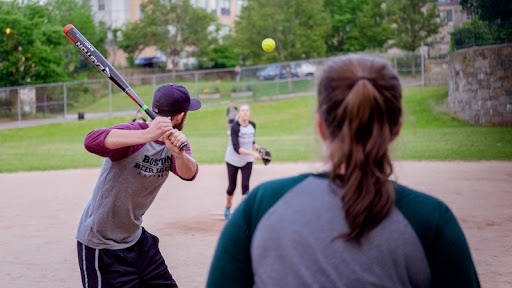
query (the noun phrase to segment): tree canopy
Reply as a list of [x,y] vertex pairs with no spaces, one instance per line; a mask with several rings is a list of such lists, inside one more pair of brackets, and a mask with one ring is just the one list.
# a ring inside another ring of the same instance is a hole
[[432,40],[438,33],[443,24],[440,20],[439,12],[435,3],[435,0],[390,0],[389,3],[393,13],[392,20],[394,24],[394,30],[395,34],[394,39],[394,46],[402,49],[406,51],[415,51],[420,47],[422,42],[425,43]]
[[391,26],[390,15],[390,9],[386,7],[384,0],[324,0],[324,5],[329,12],[331,20],[331,26],[330,33],[326,41],[329,52],[333,54],[345,51],[348,52],[370,50],[382,50],[386,48],[386,44],[393,36],[393,30]]
[[[16,1],[0,2],[0,17],[1,21],[0,34],[0,86],[17,86],[21,85],[65,81],[69,78],[80,59],[79,53],[76,49],[63,34],[62,30],[65,25],[72,23],[82,31],[88,31],[87,37],[96,41],[102,41],[97,32],[89,7],[74,0],[51,0],[43,4],[33,1]],[[102,47],[102,42],[98,42],[98,48]]]
[[166,55],[171,64],[174,71],[183,57],[191,56],[204,52],[218,41],[216,37],[213,33],[209,33],[210,29],[216,20],[216,17],[202,9],[193,7],[188,0],[149,0],[140,5],[143,15],[137,23],[147,39],[147,44],[154,45]]
[[[235,32],[233,44],[237,52],[247,64],[254,64],[294,60],[305,58],[321,57],[326,54],[325,38],[327,34],[329,25],[329,18],[323,7],[322,0],[253,0],[248,3],[239,19],[235,22]],[[273,52],[267,53],[262,50],[261,43],[264,38],[273,38],[277,45]]]
[[512,1],[508,0],[461,0],[460,4],[464,9],[472,11],[482,20],[492,22],[494,22],[498,20],[503,21],[512,21]]

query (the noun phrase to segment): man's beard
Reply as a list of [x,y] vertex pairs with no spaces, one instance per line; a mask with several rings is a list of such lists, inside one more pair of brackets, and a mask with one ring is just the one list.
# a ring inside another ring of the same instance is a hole
[[173,128],[176,129],[180,131],[182,131],[182,130],[184,126],[184,121],[181,121],[180,123],[173,125]]
[[184,123],[186,119],[188,112],[187,114],[188,110],[184,115],[181,120],[178,124],[173,125],[173,128],[178,129],[176,130],[182,131],[184,126]]

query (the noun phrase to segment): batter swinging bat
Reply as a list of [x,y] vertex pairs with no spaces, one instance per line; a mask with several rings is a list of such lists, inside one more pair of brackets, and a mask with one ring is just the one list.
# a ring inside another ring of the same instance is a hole
[[[143,102],[127,83],[124,79],[114,68],[95,48],[72,24],[69,24],[64,27],[63,32],[68,38],[89,61],[100,71],[136,103],[151,119],[155,119],[156,116],[152,110],[148,107]],[[188,145],[184,143],[179,146],[180,152]]]

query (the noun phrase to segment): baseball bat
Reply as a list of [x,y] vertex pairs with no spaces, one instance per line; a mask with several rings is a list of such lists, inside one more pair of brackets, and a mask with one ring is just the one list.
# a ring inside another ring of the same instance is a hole
[[[63,32],[67,37],[88,60],[103,74],[136,103],[151,119],[155,119],[156,116],[152,110],[144,104],[144,103],[123,78],[115,69],[101,54],[72,24],[69,24],[64,27]],[[188,145],[184,143],[179,146],[181,152]]]

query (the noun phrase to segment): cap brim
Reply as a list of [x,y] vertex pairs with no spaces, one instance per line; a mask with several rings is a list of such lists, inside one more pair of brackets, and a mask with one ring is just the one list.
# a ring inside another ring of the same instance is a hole
[[190,102],[189,109],[187,110],[191,111],[195,111],[201,108],[201,104],[200,100],[196,98],[190,97]]

